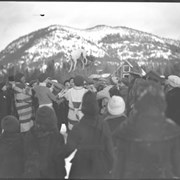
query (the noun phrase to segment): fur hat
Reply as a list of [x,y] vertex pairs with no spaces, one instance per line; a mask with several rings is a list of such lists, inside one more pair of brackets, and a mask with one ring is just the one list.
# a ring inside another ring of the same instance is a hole
[[137,99],[137,101],[135,103],[135,108],[138,113],[146,113],[151,111],[152,110],[154,111],[155,109],[159,111],[160,112],[165,112],[166,106],[167,106],[165,96],[165,94],[161,86],[162,85],[160,85],[153,81],[145,81],[147,82],[142,82],[141,86],[143,86],[139,92]]
[[108,108],[108,112],[112,115],[120,115],[124,113],[125,109],[125,103],[122,97],[114,95],[115,96],[112,96],[109,100],[107,107]]
[[15,116],[9,115],[7,116],[6,116],[2,119],[1,124],[2,129],[4,129],[4,132],[8,132],[13,133],[20,132],[20,125],[19,121]]
[[43,107],[38,108],[36,115],[36,124],[40,129],[49,131],[54,130],[56,131],[58,129],[57,126],[57,118],[55,112],[52,108],[47,106],[43,106]]
[[173,87],[180,87],[180,77],[179,77],[175,75],[172,75],[168,76],[168,78],[166,82],[168,82],[166,83]]
[[88,91],[84,94],[82,101],[82,107],[81,109],[84,114],[90,116],[94,116],[98,114],[99,110],[98,102],[97,102],[96,98],[96,94],[94,92]]
[[78,75],[74,78],[74,82],[75,86],[83,86],[84,84],[84,78],[82,76]]

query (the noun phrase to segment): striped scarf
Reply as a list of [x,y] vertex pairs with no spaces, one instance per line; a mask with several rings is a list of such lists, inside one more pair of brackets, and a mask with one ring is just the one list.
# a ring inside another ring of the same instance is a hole
[[32,100],[30,95],[26,94],[25,90],[25,86],[21,83],[17,82],[14,88],[15,94],[15,103],[18,114],[19,115],[20,127],[21,132],[25,132],[29,130],[33,125],[32,116]]

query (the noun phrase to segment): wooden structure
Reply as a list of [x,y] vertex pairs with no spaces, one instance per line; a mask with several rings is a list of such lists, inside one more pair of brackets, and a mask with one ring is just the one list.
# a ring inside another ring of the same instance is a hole
[[123,60],[125,61],[122,61],[117,69],[114,73],[114,75],[120,78],[120,79],[125,78],[129,78],[130,74],[128,73],[133,72],[139,74],[143,76],[146,74],[144,70],[134,61],[130,60],[132,61],[128,60]]

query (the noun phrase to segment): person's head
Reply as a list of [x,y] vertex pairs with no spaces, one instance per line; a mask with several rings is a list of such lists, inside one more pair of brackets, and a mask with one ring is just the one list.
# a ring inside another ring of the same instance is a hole
[[52,89],[53,94],[57,95],[61,90],[62,89],[58,86],[59,85],[55,83],[53,84],[51,89]]
[[43,83],[47,78],[47,75],[45,73],[41,73],[38,77],[38,79],[39,83]]
[[153,81],[144,81],[140,86],[142,87],[139,87],[138,96],[134,106],[134,108],[137,113],[137,114],[141,114],[156,115],[157,113],[160,114],[164,114],[166,109],[167,104],[166,103],[165,94],[160,84],[157,83]]
[[98,92],[104,89],[105,86],[103,84],[99,84],[97,87],[97,92]]
[[47,106],[45,106],[38,108],[38,109],[36,113],[35,125],[36,127],[37,128],[42,131],[53,131],[57,132],[58,131],[57,122],[57,118],[55,112],[52,108]]
[[74,87],[74,78],[72,77],[69,79],[70,87]]
[[49,82],[46,82],[46,87],[50,88],[52,91],[53,87],[53,83],[51,81],[47,81]]
[[117,85],[119,80],[119,78],[115,76],[110,76],[110,79],[109,80],[111,85]]
[[117,86],[113,86],[109,91],[110,97],[114,96],[115,94],[117,96],[121,96],[120,91]]
[[1,122],[1,126],[5,133],[19,133],[20,131],[20,125],[19,121],[16,117],[11,115],[8,115],[4,117]]
[[84,80],[83,84],[84,88],[88,88],[89,84],[88,82]]
[[116,115],[114,116],[121,115],[125,112],[125,103],[122,97],[114,95],[115,96],[113,96],[109,99],[107,107],[108,111],[111,115]]
[[80,87],[84,86],[84,78],[82,76],[78,75],[76,77],[75,75],[74,81],[74,85]]
[[175,75],[169,75],[165,82],[165,91],[167,92],[174,88],[179,87],[180,87],[180,77],[179,77]]
[[18,82],[25,83],[26,80],[24,74],[19,72],[20,73],[17,73],[15,77],[15,81]]
[[70,84],[69,80],[65,80],[64,83],[63,83],[65,88],[68,89],[70,88]]
[[82,107],[81,109],[84,114],[84,115],[91,116],[97,116],[99,112],[99,108],[98,103],[96,99],[96,94],[94,92],[88,91],[84,94],[82,101]]

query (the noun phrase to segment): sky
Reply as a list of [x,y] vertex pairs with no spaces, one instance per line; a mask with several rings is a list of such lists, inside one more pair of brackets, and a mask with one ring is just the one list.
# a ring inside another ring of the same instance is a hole
[[[69,26],[75,28],[83,29],[93,27],[97,25],[119,26],[123,26],[154,34],[162,37],[180,40],[180,3],[176,2],[121,2],[90,2],[86,1],[82,2],[52,1],[54,2],[46,1],[35,2],[21,1],[0,1],[0,51],[4,49],[7,45],[21,36],[22,36],[42,28],[44,28],[54,24],[61,25]],[[44,16],[40,16],[40,14],[44,14]]]

